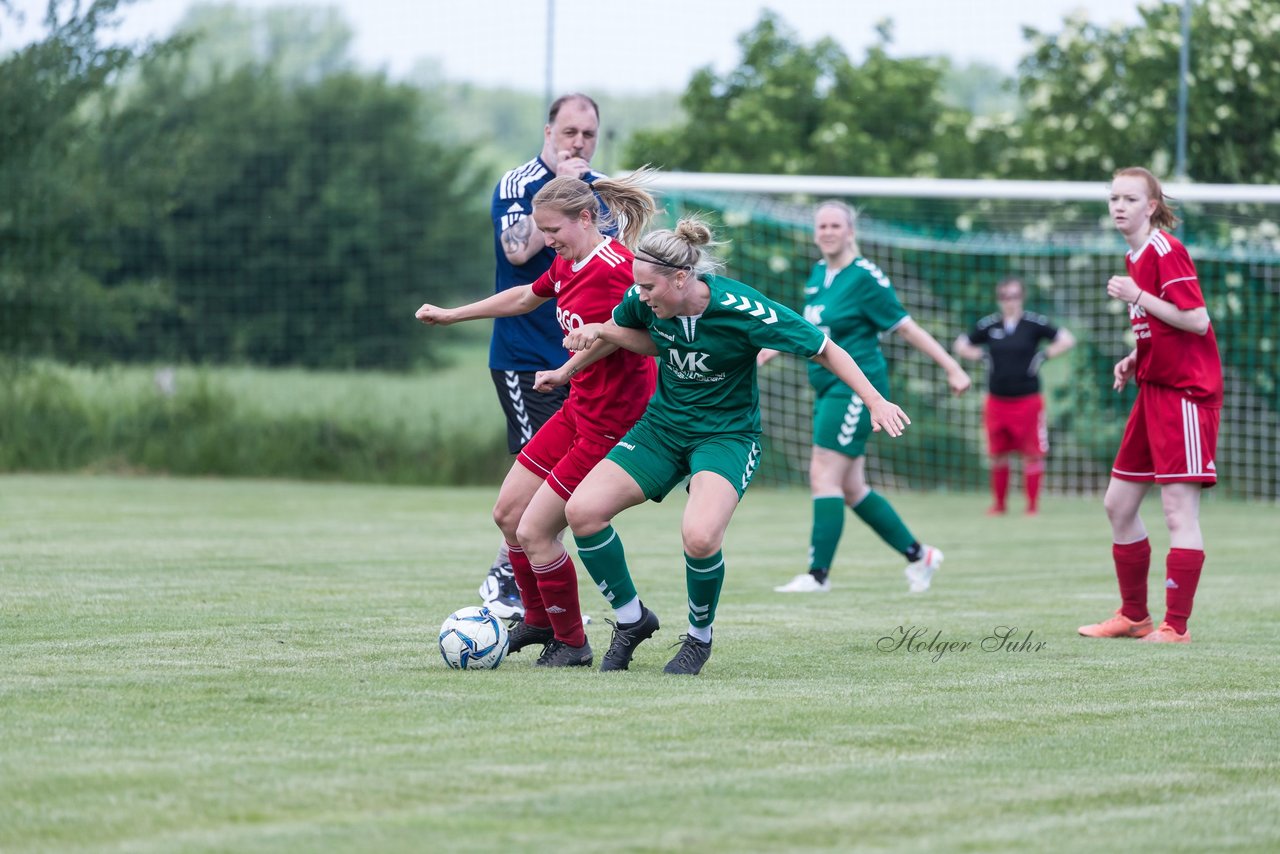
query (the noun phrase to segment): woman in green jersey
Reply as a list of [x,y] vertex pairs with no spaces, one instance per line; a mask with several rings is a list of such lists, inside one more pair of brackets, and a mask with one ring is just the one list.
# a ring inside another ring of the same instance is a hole
[[566,336],[565,347],[578,351],[560,370],[538,374],[538,388],[552,388],[614,346],[658,357],[658,387],[643,416],[581,483],[565,509],[582,562],[616,612],[617,621],[601,670],[627,670],[636,646],[659,629],[658,617],[641,602],[627,566],[622,544],[611,523],[616,513],[649,500],[659,501],[688,477],[688,500],[683,517],[682,532],[690,622],[678,653],[664,668],[668,674],[698,674],[711,654],[712,624],[726,569],[721,549],[727,526],[759,463],[761,426],[756,359],[762,347],[797,354],[813,360],[861,393],[873,428],[897,437],[910,422],[902,410],[879,394],[847,352],[801,316],[742,283],[716,275],[718,264],[706,249],[714,243],[710,227],[695,219],[684,219],[675,228],[646,234],[635,250],[634,283],[607,323],[583,325]]
[[[908,561],[905,571],[911,593],[927,590],[944,557],[940,549],[920,543],[884,497],[870,488],[865,477],[865,447],[872,430],[862,392],[818,364],[809,363],[809,380],[815,391],[814,434],[810,465],[810,482],[813,505],[809,571],[774,589],[778,592],[829,592],[828,575],[843,529],[846,506]],[[896,297],[890,281],[876,265],[861,256],[856,243],[854,210],[841,201],[822,202],[815,212],[815,242],[823,255],[806,282],[804,316],[850,353],[881,395],[889,395],[887,364],[880,348],[879,334],[892,330],[943,368],[950,388],[957,396],[968,389],[972,380],[958,362],[926,331],[913,321]],[[765,350],[759,359],[762,364],[777,353]]]

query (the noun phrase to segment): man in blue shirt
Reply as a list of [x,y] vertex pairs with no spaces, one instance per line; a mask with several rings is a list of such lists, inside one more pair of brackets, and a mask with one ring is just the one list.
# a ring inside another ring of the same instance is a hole
[[[532,219],[532,199],[541,187],[557,176],[570,175],[591,183],[602,176],[589,168],[598,143],[599,115],[598,105],[588,96],[576,93],[558,97],[550,106],[542,150],[537,157],[505,173],[495,189],[491,205],[496,265],[495,292],[532,283],[548,269],[555,257]],[[529,314],[495,319],[490,347],[489,368],[507,421],[509,451],[514,455],[561,406],[569,393],[567,385],[547,394],[533,391],[536,372],[559,368],[569,356],[562,346],[563,332],[557,319],[555,301],[550,301]],[[504,542],[479,592],[488,607],[501,618],[520,618],[524,612]]]

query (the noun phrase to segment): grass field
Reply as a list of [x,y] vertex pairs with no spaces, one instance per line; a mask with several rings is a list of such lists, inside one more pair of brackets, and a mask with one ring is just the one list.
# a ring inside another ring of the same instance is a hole
[[[502,420],[488,371],[488,336],[466,329],[467,335],[453,334],[441,351],[442,365],[407,373],[368,371],[322,371],[288,368],[182,366],[172,369],[174,389],[185,390],[201,380],[229,394],[238,405],[277,421],[291,417],[327,417],[339,422],[377,423],[384,426],[403,424],[424,434],[429,426],[450,432],[460,429],[477,430],[475,412],[489,412],[495,416],[480,427],[502,436]],[[66,382],[75,395],[91,411],[120,410],[122,403],[156,396],[156,366],[112,365],[92,367],[42,363],[43,368]]]
[[410,373],[318,371],[222,366],[163,368],[136,365],[70,366],[47,362],[0,362],[0,472],[110,473],[240,477],[424,485],[487,484],[499,481],[509,467],[505,426],[487,365],[487,342],[464,338],[440,349],[441,363]]
[[[979,495],[894,495],[917,534],[947,550],[947,562],[928,594],[908,595],[899,559],[851,518],[829,595],[785,598],[770,589],[803,567],[809,507],[803,492],[752,490],[731,527],[714,655],[700,678],[674,678],[660,672],[685,621],[677,519],[683,501],[634,509],[618,519],[642,594],[664,622],[627,673],[542,672],[526,650],[489,673],[447,671],[434,648],[437,625],[454,608],[471,603],[497,541],[487,514],[494,491],[204,480],[4,476],[0,486],[0,851],[919,851],[1280,850],[1280,688],[1275,506],[1207,501],[1202,516],[1211,547],[1187,647],[1079,639],[1074,628],[1116,607],[1106,524],[1098,501],[1050,499],[1040,518],[987,519]],[[971,648],[908,652],[879,640],[914,626]],[[598,660],[609,640],[601,600],[583,574],[582,595]],[[979,644],[1001,626],[1017,627],[1016,648],[984,652]],[[1156,502],[1145,508],[1157,556],[1167,545]],[[1162,614],[1161,572],[1153,572],[1152,609]]]

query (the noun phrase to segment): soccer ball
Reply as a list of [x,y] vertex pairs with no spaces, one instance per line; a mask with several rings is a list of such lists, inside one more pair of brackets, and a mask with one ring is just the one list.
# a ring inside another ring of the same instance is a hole
[[439,649],[444,660],[452,669],[495,669],[500,665],[508,650],[509,637],[507,626],[485,606],[473,606],[460,609],[451,614],[442,624],[439,635]]

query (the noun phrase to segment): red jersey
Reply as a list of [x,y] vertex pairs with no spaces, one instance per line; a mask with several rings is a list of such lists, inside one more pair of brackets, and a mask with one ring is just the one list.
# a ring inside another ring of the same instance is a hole
[[[1130,320],[1136,339],[1137,364],[1136,378],[1139,383],[1152,383],[1176,389],[1192,401],[1206,408],[1221,408],[1223,396],[1223,382],[1219,353],[1212,324],[1203,336],[1171,326],[1151,315],[1143,307],[1130,304],[1129,309]],[[1140,289],[1185,310],[1206,306],[1195,268],[1185,247],[1174,237],[1161,230],[1155,230],[1141,249],[1126,253],[1125,259],[1128,272]]]
[[[553,297],[556,301],[556,315],[565,334],[585,324],[607,322],[624,294],[634,283],[632,272],[633,253],[607,236],[586,259],[573,263],[557,255],[548,271],[531,284],[533,292],[540,297]],[[609,440],[620,439],[643,413],[655,388],[656,366],[653,358],[620,349],[575,374],[570,381],[570,396],[565,406],[573,409],[579,424]]]

